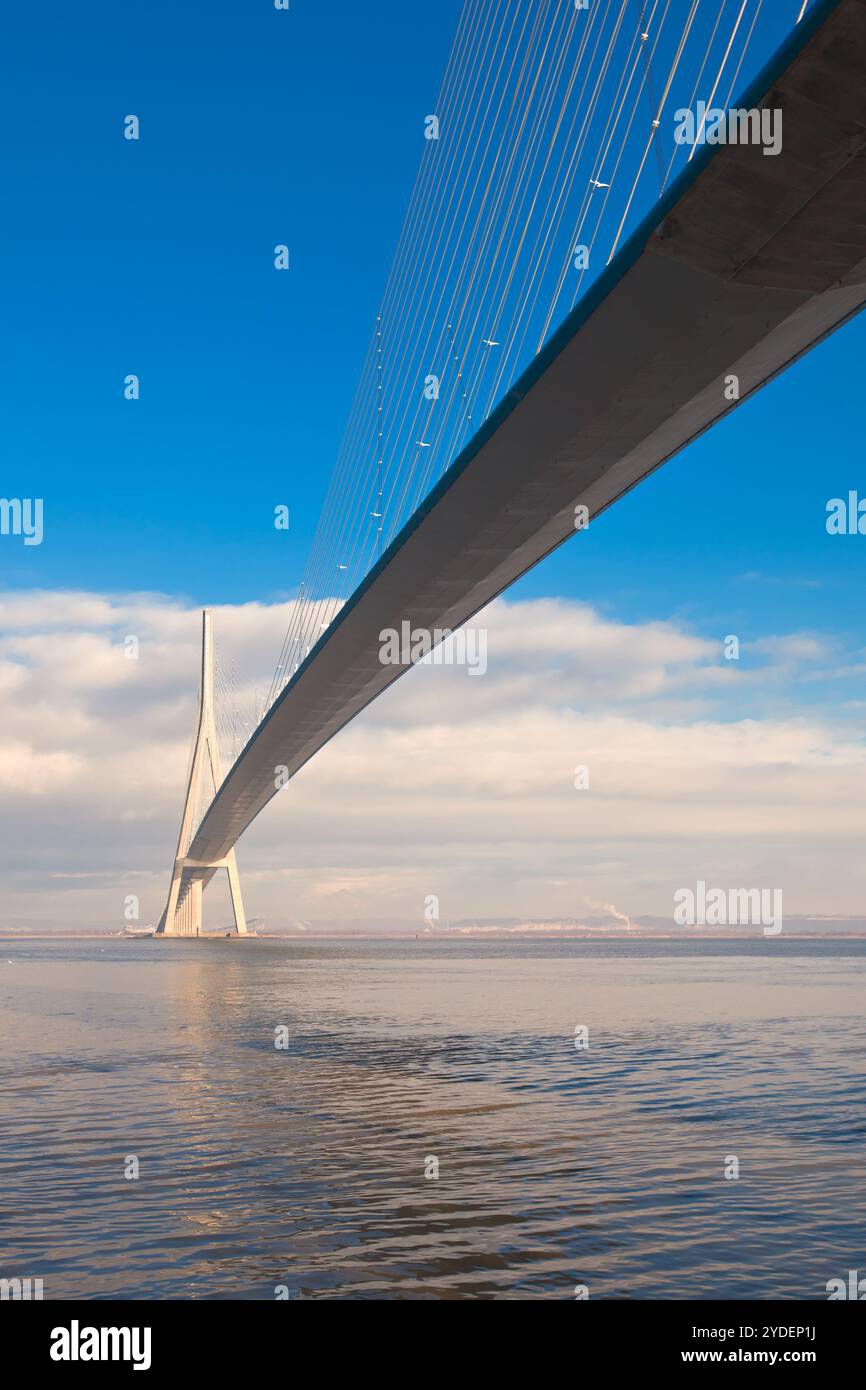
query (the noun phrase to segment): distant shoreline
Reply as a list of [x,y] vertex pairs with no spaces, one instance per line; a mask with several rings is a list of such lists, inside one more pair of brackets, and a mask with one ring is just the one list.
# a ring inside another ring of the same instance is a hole
[[[456,931],[445,933],[400,933],[378,934],[346,932],[282,934],[257,932],[255,936],[236,938],[246,941],[262,940],[271,942],[358,941],[385,942],[405,941],[434,942],[458,941],[473,942],[531,941],[596,943],[601,942],[703,941],[708,942],[779,941],[866,941],[866,932],[783,932],[777,936],[766,937],[758,930],[715,935],[679,932],[626,932],[618,933],[594,932],[566,934],[561,932],[524,932],[487,930],[476,933]],[[234,932],[208,932],[199,937],[128,937],[111,932],[17,931],[0,931],[0,941],[128,941],[163,940],[167,942],[188,940],[221,941],[235,938]]]

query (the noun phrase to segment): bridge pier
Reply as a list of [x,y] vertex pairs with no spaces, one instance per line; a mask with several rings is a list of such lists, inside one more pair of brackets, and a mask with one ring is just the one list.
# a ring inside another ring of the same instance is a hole
[[193,822],[203,774],[209,768],[215,793],[222,782],[222,772],[213,712],[213,661],[212,614],[204,609],[202,627],[202,663],[199,717],[185,798],[180,831],[167,902],[156,932],[158,936],[200,936],[203,924],[203,889],[218,870],[224,868],[227,872],[235,929],[238,935],[248,935],[235,853],[233,848],[220,860],[203,861],[189,858],[188,853],[195,828]]

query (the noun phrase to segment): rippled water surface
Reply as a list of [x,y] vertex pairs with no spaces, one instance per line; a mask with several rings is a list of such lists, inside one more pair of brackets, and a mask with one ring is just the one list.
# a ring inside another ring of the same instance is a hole
[[[824,1297],[827,1279],[866,1267],[866,1039],[866,943],[776,941],[734,943],[130,941],[0,942],[0,1275],[43,1277],[46,1296],[273,1298],[280,1284],[296,1297],[423,1297],[571,1298],[580,1283],[595,1297]],[[573,1045],[578,1024],[590,1028],[587,1051]],[[129,1154],[140,1160],[138,1181],[123,1176]],[[739,1159],[739,1180],[723,1176],[729,1155]],[[273,1045],[280,1026],[290,1030],[287,1051]]]

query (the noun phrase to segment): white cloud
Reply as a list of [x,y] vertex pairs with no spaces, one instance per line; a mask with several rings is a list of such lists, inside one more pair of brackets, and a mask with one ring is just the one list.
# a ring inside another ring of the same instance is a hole
[[[411,672],[315,758],[257,819],[238,847],[249,915],[281,918],[421,916],[426,895],[438,895],[443,916],[576,916],[597,900],[632,914],[669,912],[673,889],[701,877],[723,884],[782,886],[788,911],[859,911],[865,884],[859,849],[866,806],[866,749],[850,708],[796,704],[798,678],[833,671],[847,654],[807,633],[757,639],[761,668],[742,672],[722,658],[721,639],[697,635],[674,623],[624,624],[605,618],[586,605],[558,600],[498,602],[474,621],[488,630],[488,672],[471,678],[463,668],[422,666]],[[195,706],[201,612],[156,595],[28,594],[6,596],[0,654],[0,818],[5,918],[120,922],[124,896],[139,894],[145,921],[158,917],[171,868]],[[249,719],[268,686],[292,604],[216,607],[213,619],[224,666],[237,670],[236,716]],[[139,638],[140,660],[126,660],[124,637]],[[589,767],[590,789],[574,789],[578,764]],[[222,921],[220,895],[210,889],[211,915]]]

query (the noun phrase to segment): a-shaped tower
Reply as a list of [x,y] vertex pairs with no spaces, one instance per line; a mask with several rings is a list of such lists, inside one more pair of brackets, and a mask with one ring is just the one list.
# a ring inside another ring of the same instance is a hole
[[167,903],[157,930],[157,936],[199,936],[202,926],[202,892],[218,869],[225,868],[227,872],[235,925],[238,934],[247,935],[247,930],[234,848],[230,850],[224,859],[210,863],[189,860],[187,853],[196,827],[193,821],[199,802],[203,779],[211,778],[214,793],[223,781],[214,717],[213,698],[213,648],[211,611],[204,609],[202,628],[202,656],[200,709],[174,866]]

